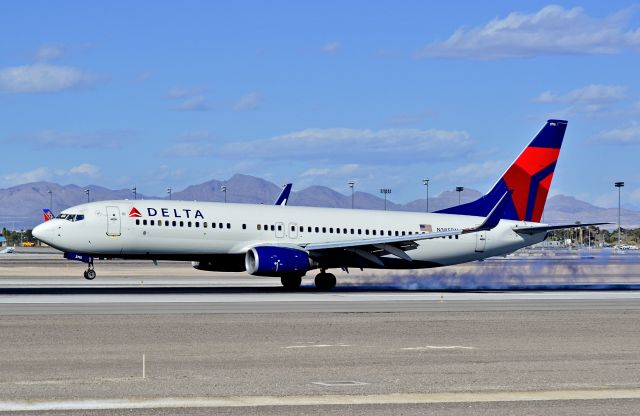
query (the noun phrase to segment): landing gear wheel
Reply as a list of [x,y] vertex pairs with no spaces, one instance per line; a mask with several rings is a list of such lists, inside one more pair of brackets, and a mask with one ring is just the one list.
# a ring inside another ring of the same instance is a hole
[[87,271],[84,271],[83,275],[85,279],[88,279],[87,274],[88,276]]
[[96,275],[96,272],[92,269],[88,269],[90,270],[85,271],[84,276],[87,280],[91,280],[95,279]]
[[329,290],[333,289],[336,285],[336,278],[334,274],[322,272],[317,275],[314,280],[316,288],[319,290]]
[[302,276],[282,276],[281,278],[281,282],[283,287],[288,290],[295,290],[299,289],[300,286],[302,281]]

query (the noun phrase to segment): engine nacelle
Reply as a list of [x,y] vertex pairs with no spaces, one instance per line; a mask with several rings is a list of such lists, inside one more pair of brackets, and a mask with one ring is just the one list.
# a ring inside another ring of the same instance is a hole
[[269,246],[258,246],[250,249],[246,254],[245,259],[245,267],[247,272],[252,275],[277,277],[285,275],[304,275],[312,266],[307,252],[299,249]]

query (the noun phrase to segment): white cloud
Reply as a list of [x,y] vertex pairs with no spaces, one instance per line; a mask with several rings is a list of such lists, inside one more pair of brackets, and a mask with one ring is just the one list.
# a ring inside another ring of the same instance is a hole
[[563,95],[559,95],[549,91],[542,92],[534,101],[543,103],[562,103],[599,104],[612,102],[622,100],[626,97],[627,88],[619,85],[604,85],[592,84],[584,87],[575,89]]
[[199,95],[187,99],[178,103],[171,107],[172,110],[179,111],[207,111],[211,109],[207,102],[207,97],[203,95]]
[[178,157],[210,157],[214,155],[214,149],[213,145],[204,143],[192,142],[186,142],[184,143],[179,143],[168,148],[162,151],[161,155],[165,157],[169,157],[173,158]]
[[568,54],[611,54],[638,47],[640,43],[640,29],[628,29],[627,24],[631,13],[627,10],[602,18],[591,17],[580,7],[566,9],[557,5],[549,5],[534,13],[513,12],[504,18],[496,18],[483,26],[457,29],[446,41],[431,43],[416,53],[416,58],[467,58],[484,60]]
[[98,148],[107,149],[120,147],[123,140],[133,135],[132,131],[109,131],[87,132],[67,132],[55,130],[44,130],[35,132],[21,134],[8,138],[7,142],[19,141],[45,147],[52,146],[57,148],[64,147],[80,148],[84,149],[91,148]]
[[334,54],[338,52],[342,47],[342,46],[341,42],[337,41],[330,41],[332,42],[325,43],[321,48],[321,52],[328,54]]
[[599,132],[594,138],[594,141],[602,143],[628,145],[640,144],[640,124],[633,124],[625,128],[613,129]]
[[61,178],[68,178],[72,175],[84,175],[94,177],[98,176],[100,169],[92,164],[87,163],[83,163],[69,169],[54,169],[44,166],[40,167],[24,172],[11,173],[0,176],[0,182],[5,186],[12,186],[27,183],[43,181],[53,181],[58,180]]
[[53,65],[42,63],[0,69],[0,93],[46,93],[55,92],[92,86],[98,82],[99,78],[95,75],[73,67]]
[[96,176],[99,172],[99,168],[94,165],[87,163],[83,163],[79,165],[71,168],[69,172],[69,173],[74,174],[78,174],[85,175],[93,177]]
[[340,166],[336,167],[324,168],[310,168],[303,172],[300,176],[303,177],[309,177],[320,176],[324,177],[329,176],[337,176],[342,177],[345,175],[354,174],[360,169],[360,165],[356,164],[347,164]]
[[42,62],[50,61],[58,59],[62,57],[64,53],[65,49],[64,45],[60,44],[48,44],[40,47],[36,52],[36,60]]
[[25,183],[36,182],[46,180],[50,180],[53,173],[49,168],[45,167],[40,167],[26,172],[12,173],[3,175],[2,179],[5,184],[10,185],[16,185]]
[[252,92],[241,97],[232,105],[232,110],[237,112],[244,111],[248,111],[253,110],[257,108],[261,99],[261,95],[256,92]]
[[168,91],[166,97],[176,103],[170,108],[175,111],[208,111],[210,108],[205,88],[199,87],[190,88],[174,87]]
[[476,184],[482,182],[487,179],[494,179],[499,177],[503,173],[507,166],[504,162],[498,161],[486,161],[481,163],[472,163],[461,166],[452,170],[447,170],[447,172],[436,176],[435,179],[463,179],[472,184]]
[[334,162],[345,161],[349,163],[357,162],[395,164],[411,161],[437,160],[458,157],[468,152],[472,142],[467,132],[431,129],[427,130],[413,129],[394,129],[376,130],[341,128],[331,128],[323,129],[311,128],[267,139],[233,143],[224,146],[221,154],[233,157],[255,157],[273,159],[299,159],[330,160]]

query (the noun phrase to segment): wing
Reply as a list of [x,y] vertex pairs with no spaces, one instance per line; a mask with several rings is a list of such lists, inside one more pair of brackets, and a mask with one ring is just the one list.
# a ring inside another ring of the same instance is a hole
[[412,235],[383,237],[342,241],[318,243],[311,243],[301,246],[308,251],[311,257],[318,256],[322,256],[323,252],[344,250],[357,254],[357,255],[378,265],[383,266],[384,262],[378,257],[389,254],[406,261],[412,261],[412,259],[406,252],[418,248],[418,241],[453,236],[463,234],[490,230],[497,226],[504,210],[508,195],[510,195],[510,191],[507,191],[498,202],[481,224],[474,228],[460,229],[455,229],[443,232],[417,233]]

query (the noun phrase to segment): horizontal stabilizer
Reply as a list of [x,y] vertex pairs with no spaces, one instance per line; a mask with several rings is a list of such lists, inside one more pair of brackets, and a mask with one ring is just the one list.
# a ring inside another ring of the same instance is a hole
[[563,229],[579,228],[593,226],[613,224],[609,222],[599,222],[597,223],[561,224],[555,225],[549,225],[526,227],[517,227],[513,229],[516,232],[522,234],[535,234],[543,232],[548,231]]

